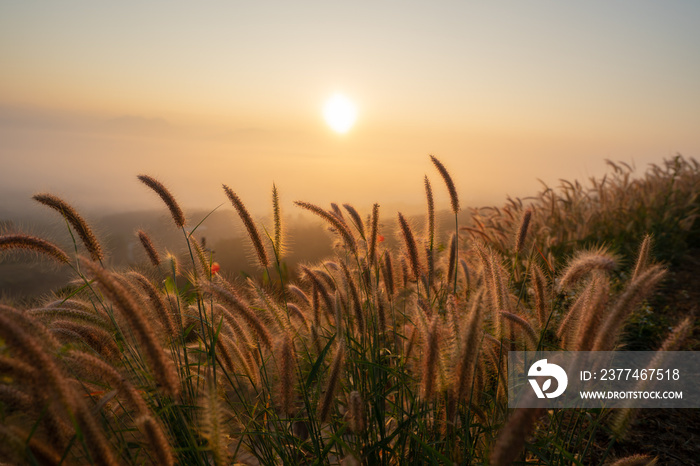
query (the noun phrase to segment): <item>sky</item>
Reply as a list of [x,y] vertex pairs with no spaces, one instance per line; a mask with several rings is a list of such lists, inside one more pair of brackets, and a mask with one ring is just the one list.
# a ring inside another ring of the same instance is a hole
[[[288,210],[295,199],[317,203],[348,202],[367,213],[374,202],[406,209],[424,204],[423,175],[430,175],[438,203],[447,208],[447,195],[427,155],[435,154],[453,174],[463,205],[501,204],[507,196],[528,196],[542,188],[538,179],[555,186],[560,178],[582,180],[605,173],[605,158],[633,163],[639,172],[677,153],[698,158],[700,146],[700,1],[482,2],[355,1],[351,2],[135,2],[42,1],[0,2],[0,216],[34,208],[28,198],[37,191],[49,191],[88,211],[139,210],[161,207],[158,199],[135,179],[143,172],[161,179],[186,208],[213,208],[227,201],[220,185],[225,182],[257,213],[269,210],[270,191],[274,181]],[[357,122],[346,134],[335,133],[323,120],[323,102],[340,92],[357,106]]]

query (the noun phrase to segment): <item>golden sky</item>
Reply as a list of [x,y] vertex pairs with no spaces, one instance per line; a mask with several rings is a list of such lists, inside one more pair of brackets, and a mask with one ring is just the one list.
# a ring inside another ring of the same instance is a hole
[[[50,190],[85,208],[133,209],[159,206],[135,179],[138,173],[150,173],[169,185],[184,206],[212,208],[225,200],[220,183],[230,185],[255,211],[266,209],[273,180],[288,203],[299,198],[317,203],[350,202],[365,211],[374,201],[387,205],[421,205],[422,179],[426,172],[438,182],[427,155],[435,153],[451,171],[465,204],[500,203],[506,195],[529,195],[539,188],[538,178],[556,185],[558,178],[585,178],[605,171],[604,158],[633,162],[639,169],[676,153],[698,158],[700,146],[700,3],[691,1],[493,2],[147,2],[25,2],[0,3],[0,215],[36,191]],[[334,133],[323,120],[323,104],[334,93],[342,93],[358,107],[357,123],[345,134]]]

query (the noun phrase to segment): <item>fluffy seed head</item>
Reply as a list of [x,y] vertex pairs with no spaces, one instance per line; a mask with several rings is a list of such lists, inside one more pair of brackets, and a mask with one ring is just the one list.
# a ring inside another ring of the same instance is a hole
[[666,275],[666,270],[659,265],[655,265],[648,268],[639,276],[628,283],[623,291],[611,308],[597,333],[595,342],[593,346],[593,351],[611,351],[619,330],[630,313],[634,311],[639,304],[650,294],[653,289]]
[[381,268],[384,284],[385,289],[390,300],[393,298],[395,290],[394,279],[394,275],[393,266],[391,258],[391,254],[387,251],[384,255],[384,260]]
[[547,303],[546,286],[546,279],[539,265],[535,264],[532,269],[532,285],[535,303],[535,308],[540,329],[544,328],[547,318],[547,311],[546,307]]
[[423,399],[430,400],[433,396],[435,385],[435,377],[439,362],[439,319],[436,315],[432,320],[426,333],[426,337],[424,344],[423,373],[422,380],[422,391]]
[[260,265],[264,268],[269,267],[269,260],[258,230],[247,209],[236,193],[231,190],[228,186],[223,185],[223,188],[227,196],[236,210],[244,225],[247,231],[257,255]]
[[343,239],[349,249],[353,252],[357,252],[357,245],[355,239],[347,225],[342,218],[342,212],[338,209],[336,214],[332,214],[313,204],[299,201],[295,201],[294,204],[302,208],[311,212],[327,221]]
[[427,212],[427,230],[426,235],[428,239],[428,245],[431,250],[434,244],[435,224],[435,217],[434,202],[432,190],[430,182],[426,174],[424,178],[424,182],[426,194],[427,204],[428,209]]
[[519,327],[527,337],[528,347],[528,351],[533,351],[536,347],[538,342],[538,338],[536,332],[528,321],[521,317],[515,314],[501,310],[500,314],[501,318],[503,318],[513,323]]
[[444,181],[448,190],[450,196],[452,211],[456,215],[460,210],[458,197],[454,183],[449,173],[442,163],[434,156],[430,155],[431,160],[440,174]]
[[457,237],[456,233],[452,233],[450,240],[449,253],[448,265],[448,269],[447,284],[451,283],[456,272],[456,268],[457,246]]
[[166,187],[159,181],[148,175],[138,175],[138,179],[159,195],[169,209],[176,226],[180,228],[186,224],[186,220],[183,212],[179,205],[176,201],[174,197]]
[[646,235],[643,240],[640,246],[638,255],[634,270],[632,274],[632,279],[634,279],[640,275],[648,265],[650,257],[650,253],[652,245],[652,238],[650,235]]
[[169,309],[168,308],[161,294],[156,288],[148,279],[138,272],[133,271],[128,273],[129,277],[138,283],[141,288],[146,292],[154,309],[162,327],[167,331],[170,338],[175,338],[177,331]]
[[69,259],[66,253],[57,246],[50,242],[37,237],[21,234],[12,234],[0,236],[0,250],[19,249],[33,251],[44,255],[62,263],[68,263]]
[[344,362],[345,354],[345,345],[341,342],[337,350],[330,368],[330,374],[328,384],[321,403],[318,409],[318,418],[322,423],[328,420],[330,413],[334,396],[340,377],[342,367]]
[[282,408],[284,413],[289,414],[293,413],[294,403],[295,369],[295,364],[296,356],[293,342],[289,334],[285,333],[282,338],[281,345],[279,352],[279,363],[281,402]]
[[518,233],[516,237],[515,246],[515,250],[518,254],[521,252],[524,244],[530,222],[532,215],[532,210],[528,208],[523,215],[522,219]]
[[156,267],[158,267],[161,261],[160,256],[154,246],[149,236],[142,230],[138,230],[137,235],[152,264]]
[[376,246],[378,234],[379,205],[375,203],[373,206],[371,221],[371,225],[370,240],[368,251],[368,256],[369,264],[373,264],[376,256]]
[[402,236],[406,247],[406,251],[415,280],[419,280],[422,274],[422,269],[419,260],[418,252],[413,233],[408,223],[402,214],[400,212],[398,215]]
[[75,405],[72,391],[63,375],[51,357],[46,352],[34,336],[25,331],[17,321],[14,314],[17,310],[4,306],[0,306],[0,337],[8,347],[12,348],[24,356],[24,360],[29,362],[41,374],[45,385],[53,389],[64,407],[70,412]]
[[274,231],[273,247],[278,261],[281,259],[285,251],[284,236],[284,225],[282,221],[279,194],[275,184],[273,184],[272,199],[273,209]]
[[145,354],[154,374],[155,379],[166,393],[172,396],[177,395],[181,389],[178,377],[171,360],[166,356],[164,351],[157,339],[148,320],[137,303],[122,285],[114,278],[113,274],[91,262],[83,259],[80,263],[98,283],[106,296],[113,302],[120,313],[128,322]]
[[652,458],[646,455],[636,454],[620,459],[610,464],[610,466],[655,466],[657,463],[657,458]]
[[576,254],[563,273],[558,286],[560,292],[572,286],[583,277],[594,270],[611,271],[616,267],[617,263],[615,257],[602,247],[598,249],[589,251],[582,251]]
[[80,237],[85,247],[93,260],[98,261],[102,260],[104,256],[102,249],[96,237],[87,223],[77,212],[74,208],[58,197],[47,193],[43,193],[33,196],[33,199],[40,203],[57,211],[63,215]]
[[365,233],[364,224],[358,212],[352,205],[348,204],[343,204],[343,207],[347,210],[362,238],[365,238]]
[[263,344],[268,347],[272,347],[272,338],[268,329],[260,320],[255,313],[241,297],[237,293],[234,288],[222,280],[218,283],[208,282],[202,282],[198,285],[205,291],[211,293],[219,299],[222,303],[238,312],[238,313],[246,322]]

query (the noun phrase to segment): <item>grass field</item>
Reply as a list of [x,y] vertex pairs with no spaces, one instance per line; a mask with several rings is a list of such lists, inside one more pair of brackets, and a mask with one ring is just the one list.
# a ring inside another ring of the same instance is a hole
[[[145,196],[160,196],[187,253],[179,257],[163,251],[147,232],[138,232],[146,266],[125,271],[105,267],[107,254],[91,227],[69,203],[48,193],[33,198],[47,207],[47,215],[63,216],[74,247],[64,251],[49,240],[11,230],[0,236],[0,254],[69,266],[73,280],[36,305],[27,306],[21,301],[0,305],[0,450],[9,461],[24,464],[488,464],[641,464],[697,458],[696,446],[668,449],[643,442],[655,435],[648,412],[613,410],[575,410],[507,409],[506,357],[509,350],[605,351],[629,348],[698,349],[694,301],[700,228],[700,164],[677,155],[637,177],[625,164],[613,164],[604,179],[567,182],[525,199],[509,199],[505,206],[471,209],[465,221],[453,175],[433,156],[422,188],[426,194],[425,218],[418,223],[397,212],[383,212],[378,204],[359,210],[350,205],[323,207],[299,201],[294,205],[324,221],[334,241],[332,255],[317,263],[303,263],[290,272],[285,259],[290,252],[276,187],[271,194],[272,215],[266,225],[253,219],[236,192],[224,184],[222,198],[234,208],[247,233],[259,275],[232,275],[220,270],[216,255],[197,239],[207,217],[188,219],[171,192],[155,178],[141,174]],[[697,435],[697,411],[655,413],[680,435]],[[433,189],[448,190],[450,225],[437,232]],[[396,224],[397,238],[386,238],[379,224]]]

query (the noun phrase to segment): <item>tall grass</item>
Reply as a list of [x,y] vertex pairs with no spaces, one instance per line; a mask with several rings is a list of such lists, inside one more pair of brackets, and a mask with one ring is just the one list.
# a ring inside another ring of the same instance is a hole
[[[256,461],[262,464],[443,464],[503,464],[521,457],[542,464],[584,464],[608,413],[579,410],[573,413],[507,410],[505,358],[509,349],[613,349],[627,318],[663,279],[664,269],[650,259],[651,240],[645,238],[633,276],[620,282],[617,257],[602,248],[575,253],[567,264],[558,245],[588,242],[595,226],[579,226],[584,216],[595,225],[616,223],[614,202],[632,201],[626,188],[646,196],[632,206],[627,223],[647,221],[644,212],[657,208],[659,191],[667,194],[667,209],[683,209],[678,226],[682,238],[693,226],[696,206],[677,193],[693,185],[698,165],[678,159],[637,183],[616,165],[611,182],[594,183],[596,192],[586,192],[576,184],[558,194],[546,189],[525,211],[518,200],[489,217],[475,211],[473,225],[462,231],[456,222],[459,204],[453,180],[443,163],[430,156],[449,190],[456,225],[448,248],[436,247],[432,190],[425,178],[429,214],[424,236],[400,213],[397,218],[404,244],[392,251],[379,240],[380,207],[374,204],[366,226],[358,209],[345,203],[348,219],[337,206],[329,210],[300,200],[295,204],[324,220],[339,240],[334,258],[301,267],[300,281],[289,284],[283,270],[283,234],[278,189],[273,185],[273,226],[257,225],[238,196],[225,185],[224,190],[248,232],[266,280],[235,280],[212,272],[213,255],[195,240],[196,227],[187,232],[185,215],[164,185],[148,175],[138,177],[162,198],[183,238],[188,260],[162,260],[145,232],[137,232],[151,262],[143,272],[109,270],[98,263],[89,243],[85,245],[94,260],[69,255],[46,241],[20,234],[0,237],[2,249],[32,250],[73,266],[74,284],[35,309],[19,310],[4,305],[0,310],[0,417],[0,450],[14,461],[33,464],[224,464]],[[634,228],[617,233],[638,245],[645,235]],[[421,259],[420,244],[427,245],[427,268]]]

